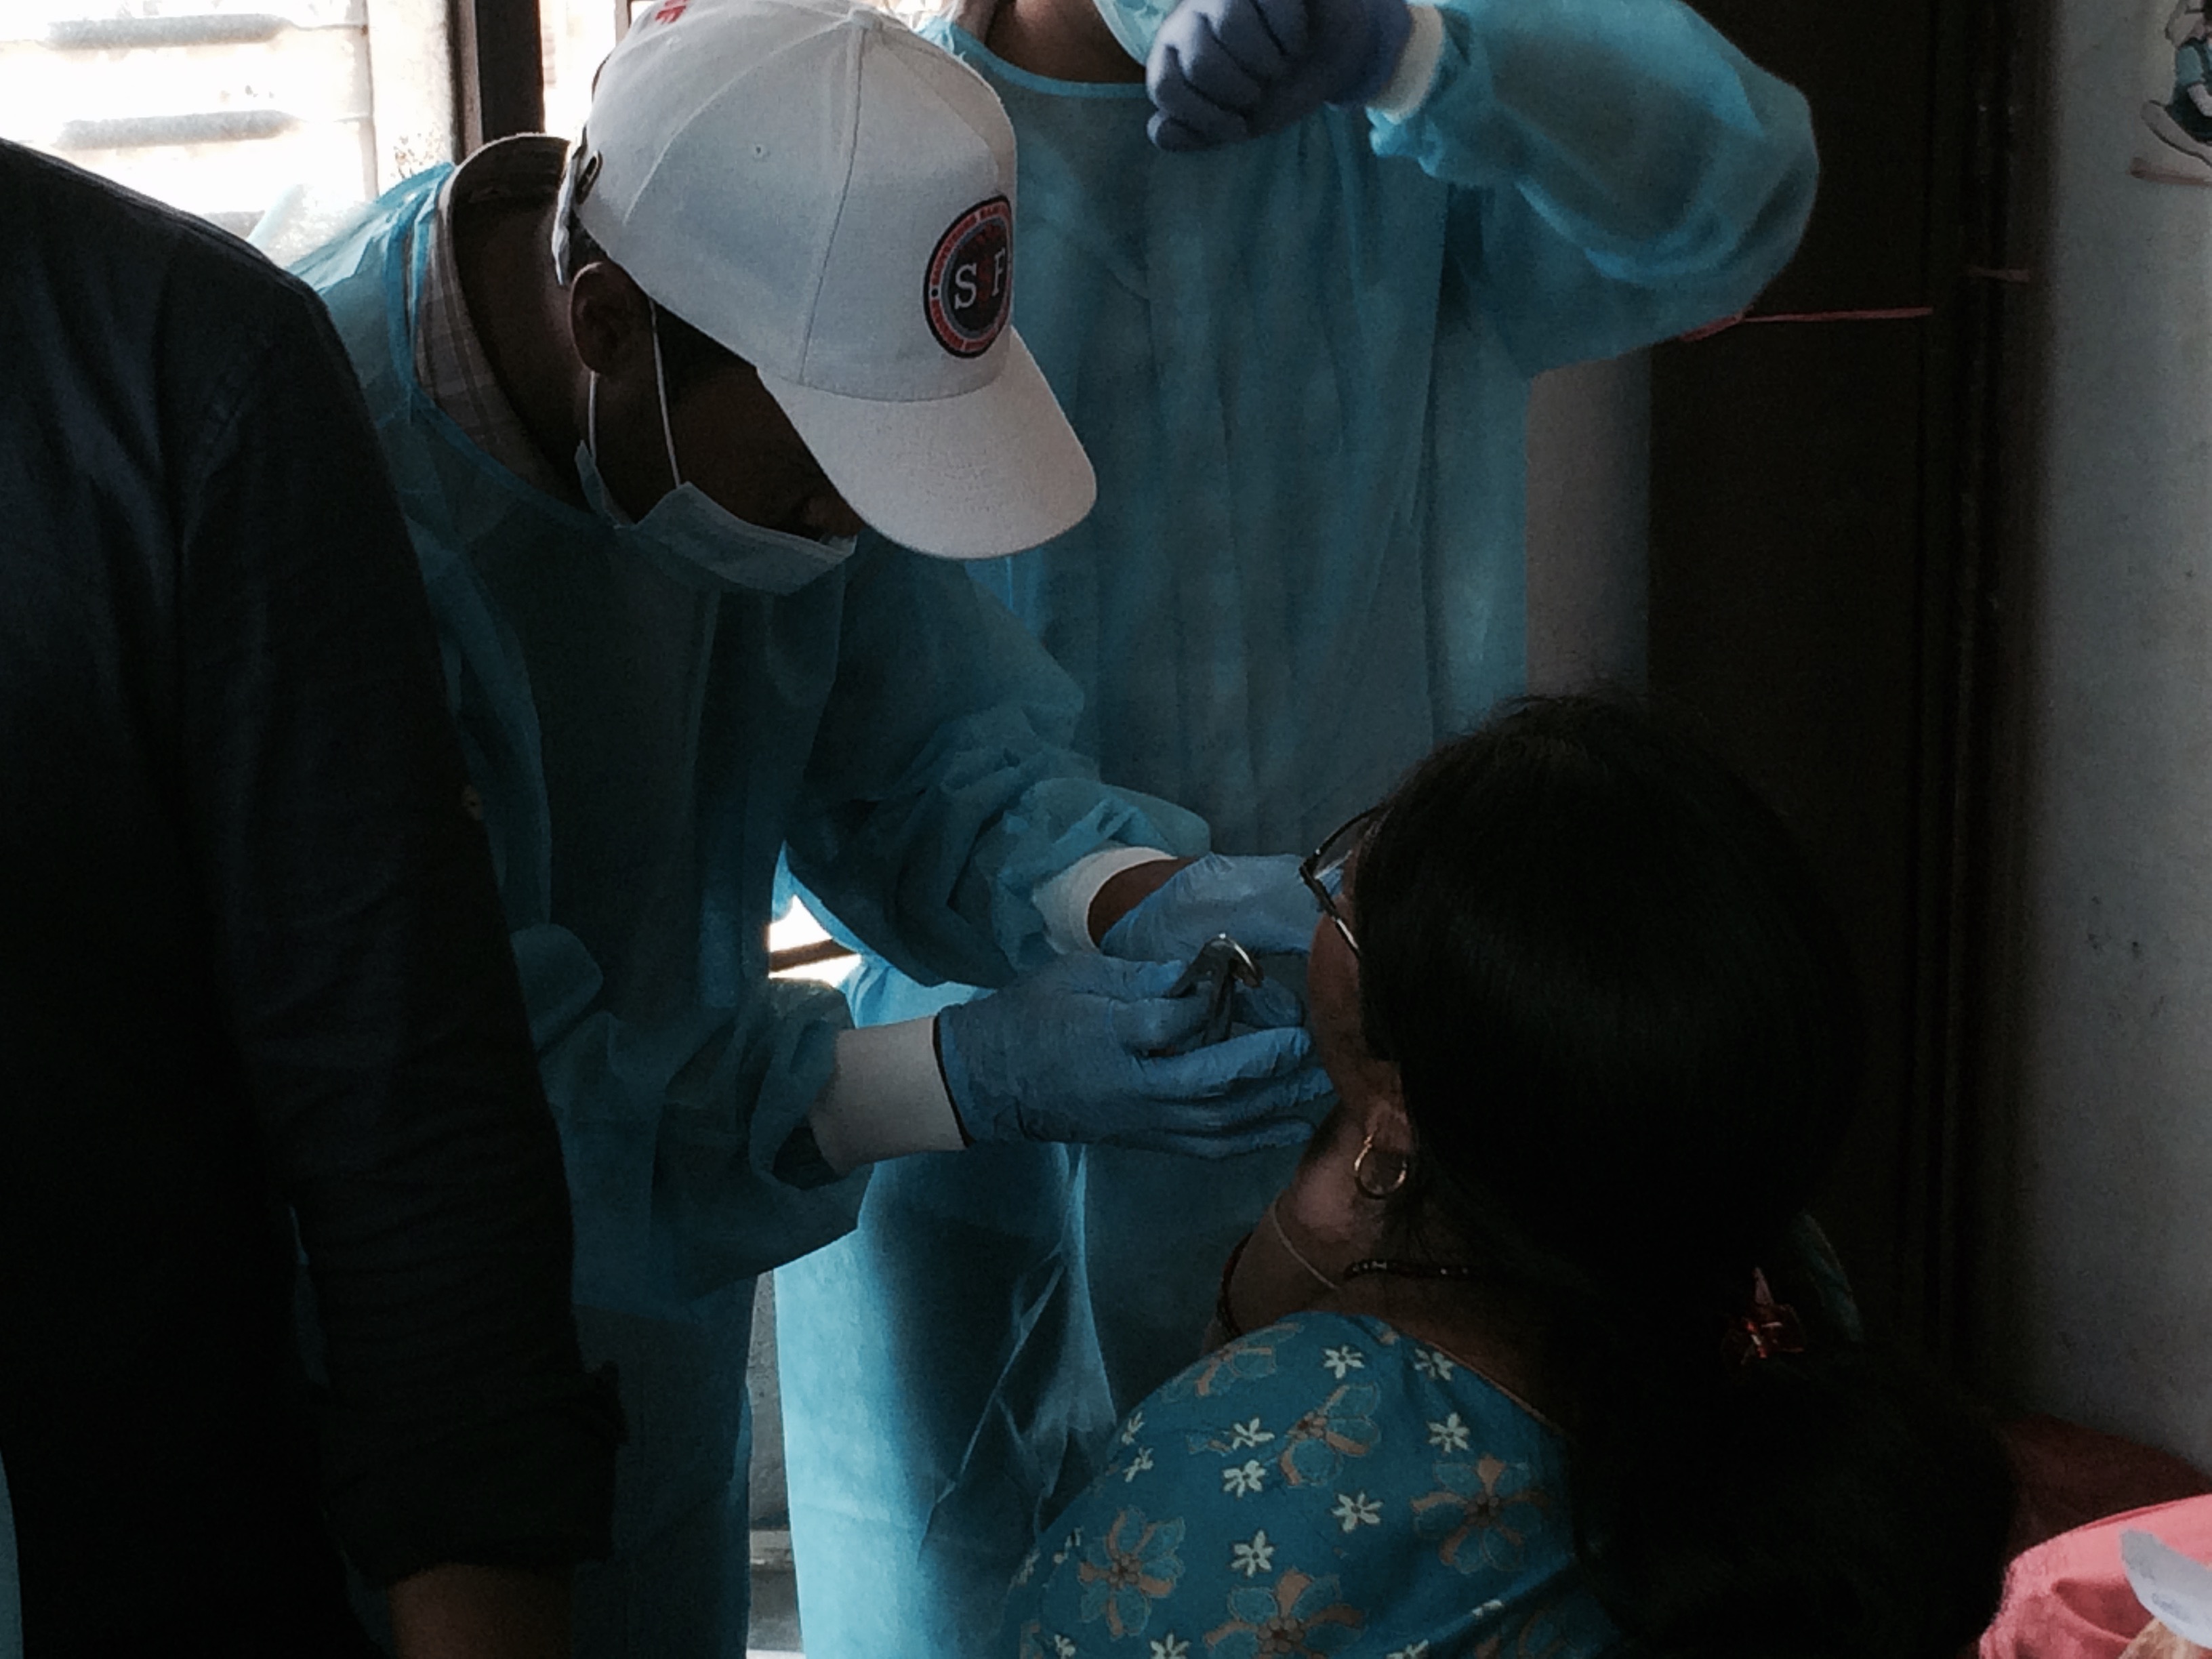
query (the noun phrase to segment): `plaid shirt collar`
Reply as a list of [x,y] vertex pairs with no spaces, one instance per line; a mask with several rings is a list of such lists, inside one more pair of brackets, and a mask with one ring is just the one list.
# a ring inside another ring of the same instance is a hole
[[561,498],[574,494],[574,482],[555,472],[501,388],[469,313],[454,255],[453,221],[456,211],[489,202],[549,202],[557,191],[568,146],[558,138],[532,135],[503,140],[479,150],[448,177],[440,193],[422,287],[416,297],[413,363],[418,381],[433,403],[484,453],[531,485]]

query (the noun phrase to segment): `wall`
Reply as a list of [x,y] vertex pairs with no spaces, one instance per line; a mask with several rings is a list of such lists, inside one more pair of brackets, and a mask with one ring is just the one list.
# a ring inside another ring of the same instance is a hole
[[2212,183],[2212,169],[2160,151],[2139,118],[2143,100],[2169,92],[2174,58],[2161,33],[2170,0],[2051,0],[2038,117],[2047,194],[2035,282],[2042,314],[2031,353],[2039,381],[2017,476],[2033,500],[2018,580],[2016,884],[1998,921],[2014,952],[2010,1017],[2003,1032],[2015,1144],[2005,1176],[1992,1315],[2024,1402],[2165,1446],[2212,1469],[2212,188],[2129,177],[2134,156]]
[[1528,690],[1541,694],[1583,690],[1601,683],[1641,690],[1646,679],[1649,570],[1650,362],[1646,353],[1547,372],[1531,385],[1527,439],[1527,654]]

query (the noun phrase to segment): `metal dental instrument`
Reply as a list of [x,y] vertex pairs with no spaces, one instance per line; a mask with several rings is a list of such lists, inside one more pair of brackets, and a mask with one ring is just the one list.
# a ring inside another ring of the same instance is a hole
[[1202,990],[1208,999],[1206,1017],[1197,1046],[1215,1044],[1228,1037],[1232,1023],[1234,992],[1238,983],[1255,988],[1264,981],[1264,972],[1250,953],[1232,937],[1224,933],[1206,942],[1166,994],[1174,998]]

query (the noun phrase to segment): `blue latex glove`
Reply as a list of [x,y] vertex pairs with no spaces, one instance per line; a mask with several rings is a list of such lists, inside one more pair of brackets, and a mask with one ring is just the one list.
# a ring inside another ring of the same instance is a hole
[[1262,1027],[1187,1053],[1169,1053],[1194,1035],[1207,1012],[1203,996],[1165,997],[1181,971],[1180,963],[1124,962],[1086,954],[1065,957],[985,998],[946,1008],[936,1017],[939,1058],[948,1092],[969,1136],[977,1142],[1050,1141],[1097,1142],[1147,1150],[1218,1158],[1304,1141],[1312,1128],[1298,1109],[1329,1091],[1291,997],[1267,984],[1239,995],[1238,1018]]
[[1155,109],[1148,130],[1153,143],[1165,151],[1203,149],[1272,133],[1305,118],[1325,103],[1364,104],[1389,83],[1412,27],[1406,0],[1185,0],[1161,27],[1146,63],[1146,82]]
[[1231,856],[1210,854],[1183,868],[1123,915],[1100,942],[1104,954],[1132,960],[1187,961],[1217,934],[1228,933],[1255,955],[1304,954],[1309,948],[1320,909],[1299,877],[1297,855]]

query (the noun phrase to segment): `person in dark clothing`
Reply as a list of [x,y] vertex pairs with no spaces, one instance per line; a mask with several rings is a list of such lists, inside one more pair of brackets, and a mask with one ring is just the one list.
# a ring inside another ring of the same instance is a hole
[[[564,1654],[566,1568],[605,1549],[620,1419],[611,1382],[582,1370],[569,1307],[571,1231],[557,1141],[542,1095],[483,833],[473,812],[420,575],[355,381],[319,301],[240,242],[58,162],[0,143],[0,1450],[15,1517],[27,1655],[329,1656],[372,1650],[349,1609],[337,1547],[389,1595],[403,1656]],[[295,1263],[304,1255],[319,1308],[327,1386],[306,1382],[294,1328]]]

